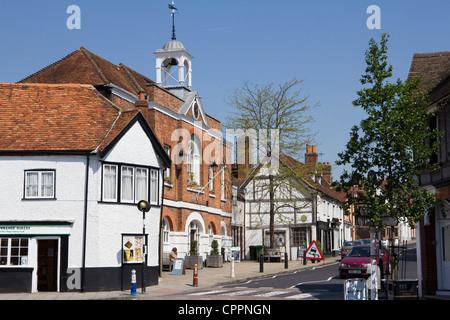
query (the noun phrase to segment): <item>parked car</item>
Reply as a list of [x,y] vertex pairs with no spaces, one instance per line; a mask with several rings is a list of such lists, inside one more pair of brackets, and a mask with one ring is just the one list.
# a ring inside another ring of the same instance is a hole
[[345,258],[345,257],[348,253],[355,245],[359,245],[363,243],[359,240],[348,240],[350,241],[345,241],[343,246],[341,250],[341,259]]
[[[352,277],[369,277],[370,275],[369,266],[371,265],[370,250],[370,245],[355,245],[350,251],[347,255],[341,262],[339,265],[339,272],[340,278]],[[380,268],[380,272],[386,273],[385,272],[389,271],[390,265],[390,254],[383,246],[381,249],[377,246],[377,259],[376,263]]]

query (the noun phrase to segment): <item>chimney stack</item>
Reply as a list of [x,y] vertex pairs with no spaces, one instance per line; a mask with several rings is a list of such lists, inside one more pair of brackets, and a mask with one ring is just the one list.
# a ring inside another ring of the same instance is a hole
[[144,92],[140,91],[139,94],[138,99],[135,103],[135,107],[139,110],[140,110],[147,122],[149,122],[148,115],[148,103]]
[[307,145],[307,148],[305,156],[305,164],[309,166],[313,170],[317,167],[318,163],[318,155],[316,152],[316,146],[313,146]]
[[331,183],[331,167],[330,162],[325,162],[323,168],[323,179],[329,183],[330,185]]

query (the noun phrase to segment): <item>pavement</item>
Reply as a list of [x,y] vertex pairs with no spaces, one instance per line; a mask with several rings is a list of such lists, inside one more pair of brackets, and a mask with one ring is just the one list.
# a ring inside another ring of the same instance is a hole
[[[231,270],[232,262],[225,262],[222,268],[203,268],[198,270],[198,287],[193,287],[193,270],[187,269],[184,275],[172,275],[171,272],[163,271],[158,285],[146,287],[146,293],[141,293],[141,289],[138,287],[136,296],[131,296],[130,290],[122,291],[84,292],[86,293],[74,292],[63,293],[53,292],[25,293],[8,293],[0,294],[0,300],[140,300],[165,299],[170,300],[172,294],[181,293],[184,291],[201,290],[207,288],[216,287],[230,284],[246,282],[250,280],[273,277],[275,275],[320,267],[326,265],[337,264],[340,259],[339,257],[325,256],[324,261],[316,261],[314,264],[310,259],[305,266],[302,260],[289,260],[287,269],[286,270],[284,262],[265,262],[263,268],[263,273],[260,272],[260,264],[255,261],[251,261],[247,260],[234,263],[234,277],[232,277]],[[172,299],[179,299],[178,295]],[[336,273],[338,272],[336,265]]]

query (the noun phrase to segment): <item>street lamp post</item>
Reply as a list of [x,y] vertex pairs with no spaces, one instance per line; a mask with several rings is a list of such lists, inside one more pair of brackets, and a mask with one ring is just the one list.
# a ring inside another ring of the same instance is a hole
[[141,279],[142,283],[142,294],[145,293],[145,278],[144,274],[147,257],[147,250],[145,226],[145,213],[149,211],[150,209],[150,205],[148,201],[142,200],[140,201],[139,201],[137,206],[139,210],[143,213],[143,243],[144,255],[142,265]]

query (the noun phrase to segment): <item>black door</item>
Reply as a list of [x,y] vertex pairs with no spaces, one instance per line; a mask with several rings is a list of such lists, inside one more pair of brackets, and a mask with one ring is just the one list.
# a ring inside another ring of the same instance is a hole
[[57,277],[58,255],[58,240],[38,240],[38,291],[57,291]]

